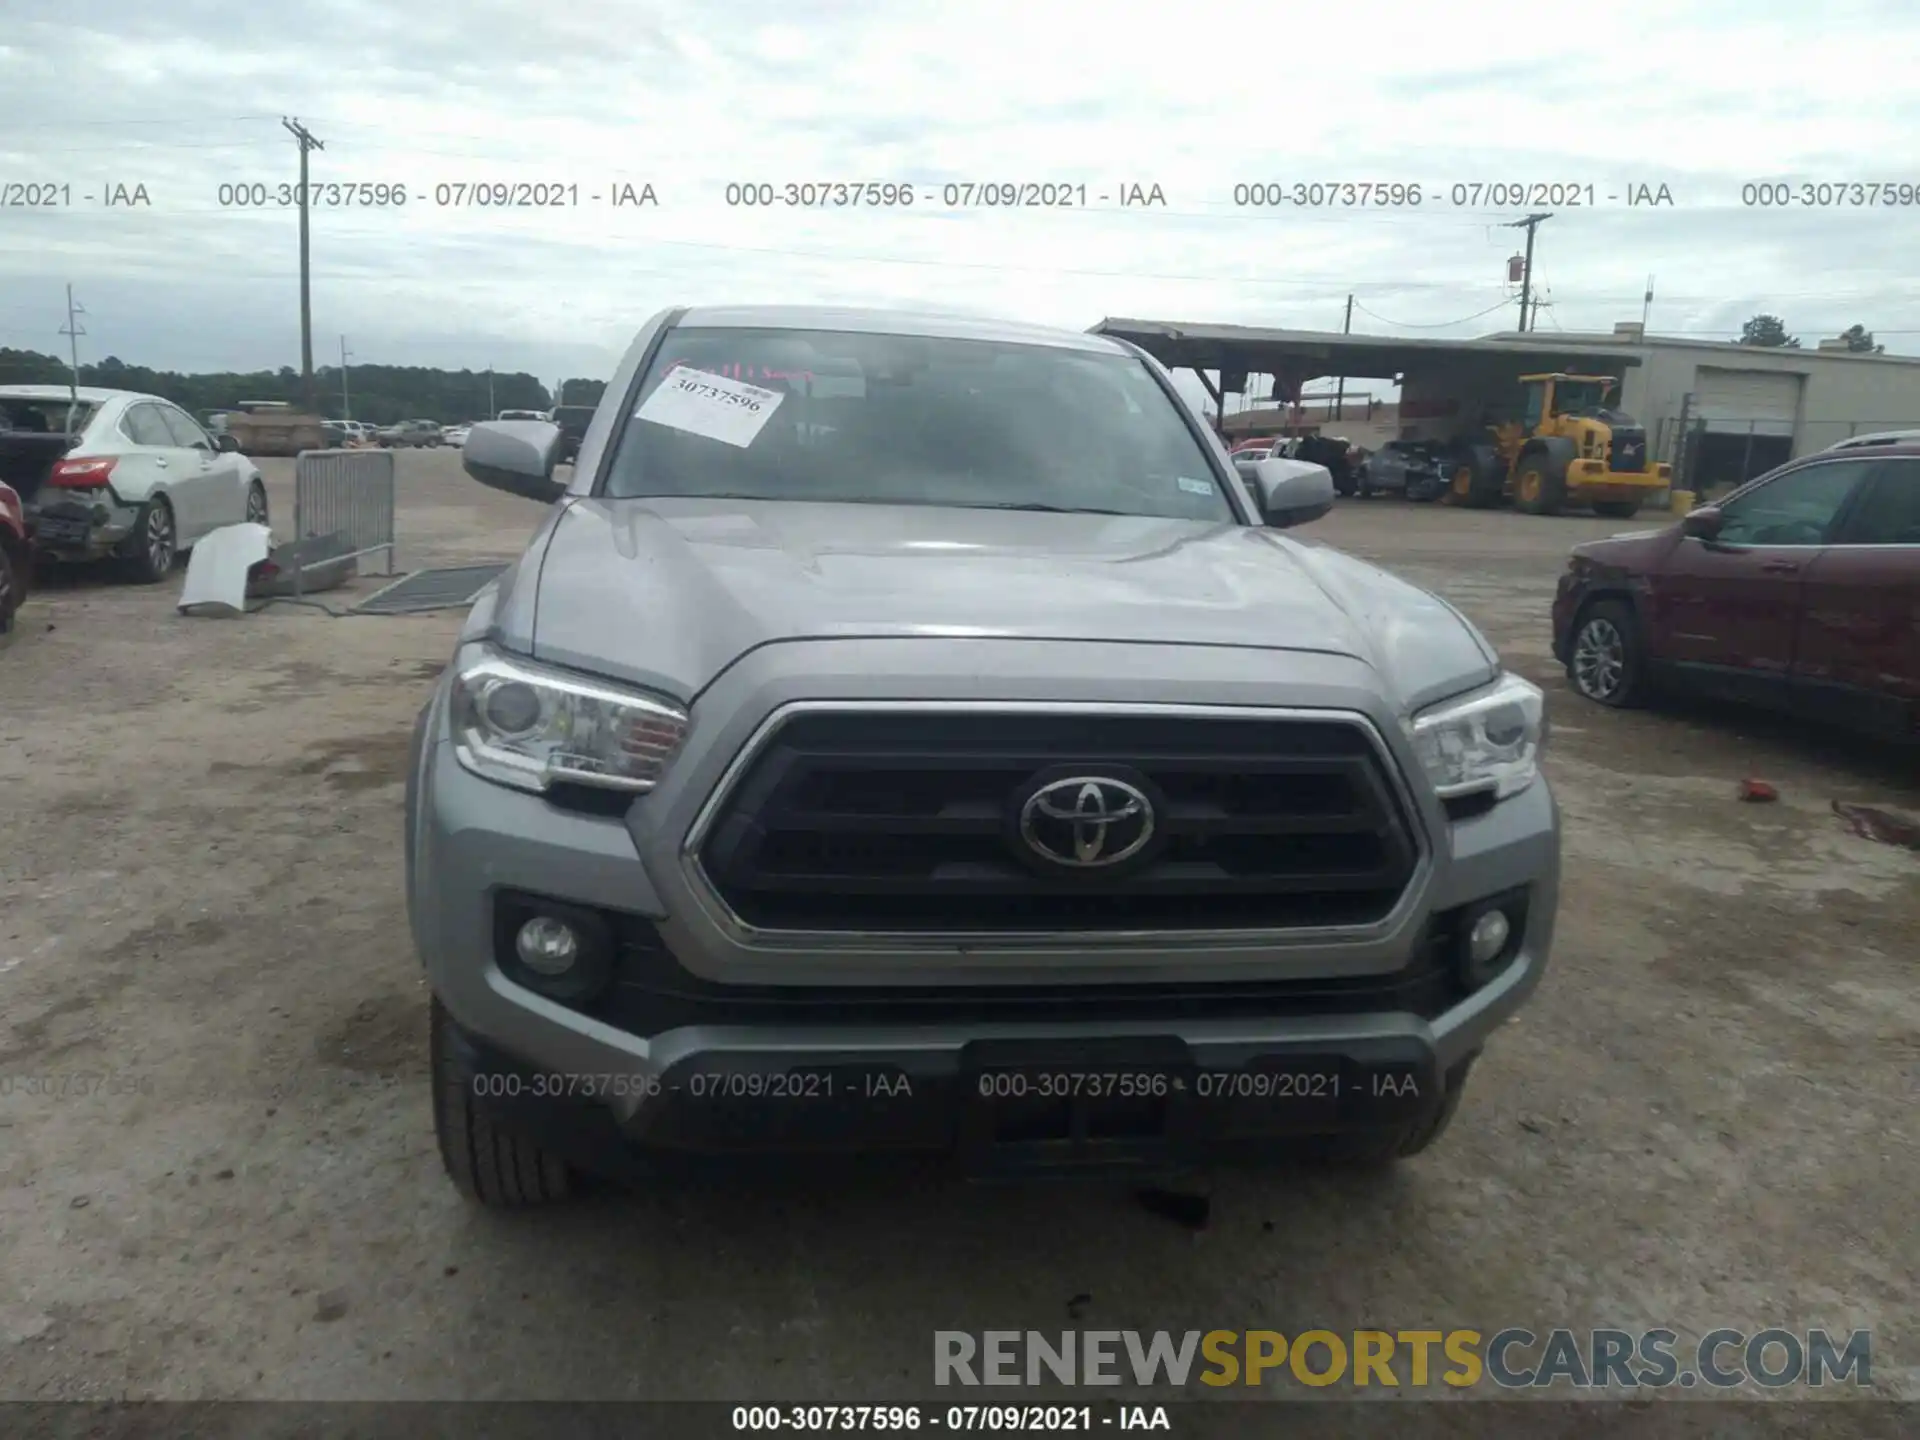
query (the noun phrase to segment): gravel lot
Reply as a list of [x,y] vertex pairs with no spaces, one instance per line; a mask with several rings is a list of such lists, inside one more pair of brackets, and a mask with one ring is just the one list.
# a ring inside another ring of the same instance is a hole
[[[434,1155],[425,1077],[425,995],[403,921],[400,819],[408,725],[448,651],[460,616],[338,619],[282,605],[239,622],[177,618],[169,592],[70,575],[40,590],[0,655],[0,1070],[0,1362],[0,1398],[910,1398],[928,1393],[935,1329],[1479,1327],[1872,1328],[1876,1389],[1919,1400],[1920,1170],[1914,1140],[1920,856],[1851,836],[1828,811],[1834,798],[1917,808],[1912,762],[1719,709],[1612,715],[1570,697],[1548,654],[1547,605],[1567,544],[1621,525],[1349,501],[1311,533],[1387,564],[1457,601],[1552,698],[1551,777],[1567,818],[1565,895],[1554,966],[1532,1004],[1487,1053],[1447,1141],[1387,1181],[1315,1174],[1218,1177],[1209,1228],[1190,1232],[1106,1185],[1030,1189],[820,1180],[596,1197],[559,1213],[498,1219],[461,1203]],[[401,453],[403,565],[512,556],[537,521],[536,507],[467,483],[449,452]],[[1780,786],[1778,805],[1736,804],[1734,782],[1752,772]],[[291,462],[268,461],[276,515],[287,533]],[[40,1076],[94,1078],[66,1095],[25,1093]]]

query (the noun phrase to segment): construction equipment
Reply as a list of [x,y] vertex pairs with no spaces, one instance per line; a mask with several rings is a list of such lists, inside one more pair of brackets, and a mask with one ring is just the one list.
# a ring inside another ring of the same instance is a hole
[[1617,381],[1612,377],[1556,373],[1520,376],[1527,398],[1524,419],[1487,426],[1493,442],[1466,442],[1457,451],[1449,497],[1454,503],[1487,509],[1509,499],[1525,513],[1551,515],[1573,506],[1588,506],[1597,514],[1617,518],[1633,517],[1648,498],[1670,488],[1671,465],[1649,462],[1646,431],[1635,419],[1605,403]]

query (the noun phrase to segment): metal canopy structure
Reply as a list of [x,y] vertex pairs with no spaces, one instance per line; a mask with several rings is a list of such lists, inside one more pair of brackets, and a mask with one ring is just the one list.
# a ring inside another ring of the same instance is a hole
[[[1468,340],[1419,339],[1110,317],[1091,327],[1091,332],[1133,342],[1170,368],[1194,370],[1216,403],[1221,397],[1205,372],[1214,371],[1229,377],[1268,373],[1276,378],[1276,398],[1297,403],[1302,386],[1313,380],[1331,376],[1392,378],[1409,371],[1432,370],[1455,360],[1499,357],[1516,367],[1515,373],[1581,370],[1583,361],[1604,360],[1615,366],[1637,366],[1641,360],[1632,345],[1557,337],[1530,332],[1523,337]],[[1228,384],[1229,394],[1244,388],[1244,379],[1239,386]]]

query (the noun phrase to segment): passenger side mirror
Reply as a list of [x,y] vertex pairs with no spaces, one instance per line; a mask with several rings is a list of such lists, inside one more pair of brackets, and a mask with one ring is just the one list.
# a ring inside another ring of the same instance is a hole
[[213,437],[215,449],[221,453],[239,453],[241,449],[239,441],[232,434],[222,433]]
[[556,425],[538,421],[486,422],[472,427],[462,451],[462,464],[469,476],[485,485],[545,504],[558,499],[568,488],[553,476],[561,433]]
[[1724,518],[1722,511],[1716,507],[1706,506],[1693,510],[1683,517],[1681,524],[1682,534],[1706,541],[1714,540],[1721,530]]
[[1265,523],[1276,528],[1292,528],[1323,517],[1333,508],[1336,491],[1328,467],[1307,462],[1280,458],[1270,458],[1262,461],[1239,462],[1236,469],[1253,488]]

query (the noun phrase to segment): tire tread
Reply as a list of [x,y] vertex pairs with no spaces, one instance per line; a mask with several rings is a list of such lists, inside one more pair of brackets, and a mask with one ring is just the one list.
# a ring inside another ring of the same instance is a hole
[[432,1002],[430,1050],[436,1135],[444,1167],[459,1192],[487,1208],[516,1209],[554,1203],[567,1199],[572,1192],[572,1175],[564,1163],[525,1137],[504,1130],[470,1100],[465,1071],[447,1043],[451,1021],[437,999]]

